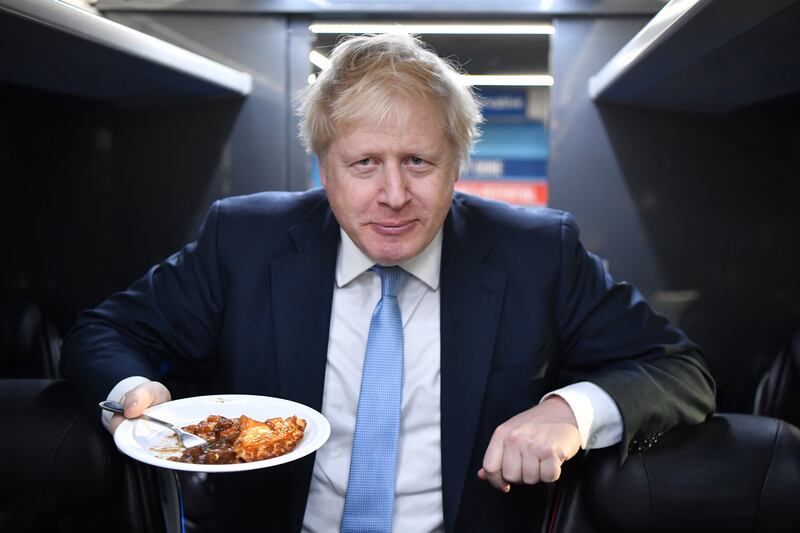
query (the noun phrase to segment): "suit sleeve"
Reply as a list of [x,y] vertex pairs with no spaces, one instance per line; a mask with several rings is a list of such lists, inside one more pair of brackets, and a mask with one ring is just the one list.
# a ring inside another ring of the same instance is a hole
[[129,376],[138,375],[157,380],[169,375],[190,375],[214,368],[222,311],[223,277],[217,255],[217,241],[221,205],[218,201],[212,206],[201,228],[198,239],[151,269],[128,289],[113,295],[99,306],[83,313],[65,339],[62,352],[61,369],[63,375],[75,386],[88,409],[97,410],[96,402],[103,400],[116,383]]
[[619,460],[624,461],[632,441],[651,442],[674,426],[701,423],[715,408],[715,384],[703,360],[699,347],[693,343],[678,329],[651,309],[637,289],[626,283],[615,283],[599,258],[585,250],[579,240],[579,230],[570,214],[564,214],[561,227],[561,277],[557,294],[559,336],[561,340],[562,368],[569,381],[579,376],[603,388],[616,402],[623,419],[623,433]]

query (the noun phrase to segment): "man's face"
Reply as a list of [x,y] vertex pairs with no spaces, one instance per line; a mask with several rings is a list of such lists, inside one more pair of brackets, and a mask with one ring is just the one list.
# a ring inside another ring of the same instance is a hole
[[395,264],[417,255],[431,242],[442,225],[449,209],[459,167],[458,160],[445,134],[438,111],[421,103],[400,99],[394,106],[393,116],[382,125],[376,125],[366,120],[352,123],[340,128],[329,148],[326,163],[321,165],[321,179],[336,219],[358,247],[374,261],[384,264]]

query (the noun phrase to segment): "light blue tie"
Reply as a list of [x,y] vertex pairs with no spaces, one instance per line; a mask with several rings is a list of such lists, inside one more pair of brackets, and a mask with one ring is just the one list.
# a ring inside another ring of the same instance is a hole
[[376,265],[370,269],[381,276],[382,296],[373,313],[369,331],[361,385],[347,491],[341,527],[341,533],[391,533],[396,473],[397,447],[402,397],[403,367],[403,341],[402,320],[397,295],[407,278],[408,273],[399,267],[383,267]]

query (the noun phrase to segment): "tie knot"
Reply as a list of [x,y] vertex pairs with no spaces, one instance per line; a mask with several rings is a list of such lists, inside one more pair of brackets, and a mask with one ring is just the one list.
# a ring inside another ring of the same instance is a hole
[[408,276],[408,272],[398,266],[387,267],[376,265],[370,269],[376,272],[380,276],[382,285],[382,296],[391,296],[396,297],[406,281]]

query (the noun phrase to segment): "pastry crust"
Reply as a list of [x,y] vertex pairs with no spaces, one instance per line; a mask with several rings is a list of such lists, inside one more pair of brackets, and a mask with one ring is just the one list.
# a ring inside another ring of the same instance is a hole
[[303,436],[306,425],[306,421],[295,416],[268,419],[263,423],[243,415],[240,419],[240,433],[233,446],[234,451],[239,458],[246,462],[257,461],[279,456],[292,451]]
[[168,458],[173,461],[198,464],[231,464],[264,460],[292,452],[302,438],[306,427],[306,420],[291,416],[284,419],[279,417],[261,422],[243,415],[238,418],[229,419],[218,415],[210,415],[204,421],[183,428],[187,431],[203,438],[210,444],[206,446],[198,446],[184,450],[180,456]]

